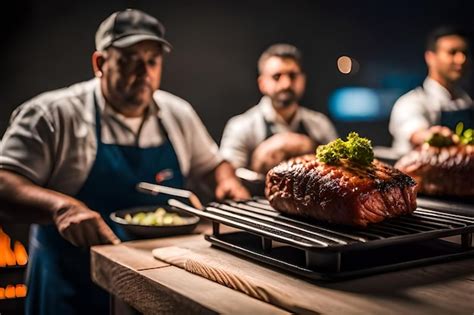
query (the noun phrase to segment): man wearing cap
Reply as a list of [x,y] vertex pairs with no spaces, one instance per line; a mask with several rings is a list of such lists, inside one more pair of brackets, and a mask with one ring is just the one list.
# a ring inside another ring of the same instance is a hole
[[136,184],[142,181],[180,188],[185,185],[185,177],[214,174],[216,187],[215,194],[217,198],[249,198],[248,193],[235,176],[233,168],[219,156],[218,149],[195,112],[187,102],[167,92],[159,90],[163,51],[170,51],[171,45],[164,37],[164,28],[158,20],[138,10],[125,10],[111,15],[100,26],[96,34],[96,49],[91,59],[96,78],[59,90],[44,93],[23,104],[13,113],[10,125],[3,138],[0,153],[0,217],[5,217],[18,222],[22,220],[34,223],[30,235],[30,259],[27,277],[29,291],[26,303],[26,313],[45,314],[106,314],[108,307],[107,294],[92,283],[90,275],[88,247],[98,244],[116,244],[125,239],[123,231],[109,223],[109,214],[118,209],[138,206],[163,204],[168,201],[166,195],[150,196],[135,191]]

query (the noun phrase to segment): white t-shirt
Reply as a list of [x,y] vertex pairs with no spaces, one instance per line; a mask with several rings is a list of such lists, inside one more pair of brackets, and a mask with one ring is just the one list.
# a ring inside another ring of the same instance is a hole
[[[160,117],[178,157],[180,167],[184,176],[198,176],[213,170],[222,160],[217,145],[212,139],[191,105],[182,99],[167,92],[159,90],[154,93],[155,105],[151,107],[145,120],[125,117],[117,113],[105,104],[98,79],[93,79],[66,88],[44,93],[24,103],[14,111],[8,128],[2,140],[0,148],[0,168],[11,170],[24,176],[41,186],[70,195],[76,194],[80,189],[87,178],[95,160],[97,148],[94,97],[95,93],[101,115],[102,143],[137,146],[144,148],[159,145],[165,141],[156,116]],[[137,133],[143,120],[143,125],[137,139]]]
[[417,88],[400,97],[395,103],[391,113],[389,128],[390,132],[394,138],[393,147],[398,153],[405,153],[411,149],[410,140],[411,135],[416,131],[421,129],[428,128],[439,123],[441,111],[452,111],[464,109],[474,106],[471,99],[467,93],[459,88],[456,93],[457,98],[452,100],[450,92],[436,81],[426,77],[422,87]]
[[229,120],[224,130],[220,146],[220,150],[223,157],[237,168],[242,167],[248,167],[251,155],[255,149],[266,138],[266,128],[265,121],[272,123],[275,128],[274,133],[285,132],[291,131],[296,133],[302,121],[311,139],[320,144],[325,144],[337,138],[337,134],[335,128],[327,117],[321,113],[299,106],[295,115],[290,124],[287,123],[277,114],[272,105],[270,97],[264,96],[258,104],[248,110],[244,113],[234,117]]

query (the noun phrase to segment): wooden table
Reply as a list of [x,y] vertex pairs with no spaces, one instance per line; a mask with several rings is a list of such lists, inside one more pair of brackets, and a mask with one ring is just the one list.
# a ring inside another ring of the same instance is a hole
[[[152,249],[182,244],[184,242],[198,248],[205,248],[206,252],[218,256],[223,256],[242,270],[246,270],[259,280],[274,284],[275,288],[281,290],[307,313],[322,314],[474,314],[474,258],[420,267],[338,282],[310,282],[226,253],[218,249],[211,248],[201,235],[189,235],[169,238],[128,242],[113,246],[97,246],[92,248],[92,279],[101,287],[145,314],[169,313],[178,314],[201,313],[272,314],[289,313],[285,309],[259,300],[156,259],[151,254]],[[200,226],[200,232],[208,230],[209,226]]]

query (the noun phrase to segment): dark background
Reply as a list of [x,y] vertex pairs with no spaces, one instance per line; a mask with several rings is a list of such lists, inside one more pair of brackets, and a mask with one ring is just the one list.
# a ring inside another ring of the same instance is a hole
[[[5,131],[10,114],[18,105],[41,92],[66,86],[92,77],[90,60],[94,49],[94,34],[100,22],[113,12],[129,7],[141,9],[159,18],[167,28],[167,36],[175,49],[166,59],[161,87],[191,102],[215,140],[219,141],[226,121],[232,116],[240,113],[255,104],[260,98],[256,83],[258,57],[268,45],[278,42],[288,42],[297,46],[303,51],[308,79],[307,91],[301,104],[328,114],[328,99],[334,90],[346,86],[405,91],[421,83],[426,73],[423,57],[425,36],[432,28],[441,24],[456,23],[472,31],[474,24],[474,1],[367,1],[265,0],[243,1],[217,0],[172,1],[150,0],[133,1],[115,0],[76,1],[42,0],[18,0],[3,6],[0,22],[0,136]],[[374,145],[389,145],[391,140],[387,130],[387,116],[376,121],[364,122],[335,122],[341,136],[349,130],[356,130],[373,139]],[[336,62],[340,55],[349,55],[358,61],[360,68],[357,74],[345,75],[338,72]],[[0,302],[0,313],[22,314],[23,300],[13,300]],[[21,240],[26,246],[27,226],[3,226],[13,240]],[[3,273],[1,287],[11,283],[20,283],[24,274],[20,273],[17,280],[7,280]],[[468,81],[465,86],[472,96],[473,86]]]
[[[301,104],[328,114],[328,98],[335,89],[344,86],[359,86],[373,88],[395,88],[405,91],[421,83],[426,73],[423,57],[425,36],[430,29],[441,24],[456,23],[472,30],[474,6],[473,1],[314,1],[309,0],[275,1],[264,0],[254,1],[201,0],[197,1],[59,1],[55,0],[37,1],[15,1],[12,11],[3,10],[1,29],[3,33],[1,54],[0,135],[4,132],[13,109],[26,100],[44,91],[58,88],[93,77],[90,62],[94,46],[94,34],[100,22],[114,11],[130,7],[141,9],[159,18],[167,28],[167,37],[174,46],[173,52],[166,57],[162,88],[191,102],[215,140],[219,141],[226,121],[232,116],[242,112],[256,103],[260,97],[256,84],[256,62],[261,52],[269,45],[276,42],[288,42],[296,45],[303,51],[308,79],[307,92]],[[348,129],[357,129],[374,140],[374,144],[390,144],[385,119],[368,123],[351,123],[335,122],[341,135]],[[340,55],[348,55],[359,61],[360,69],[357,74],[345,75],[338,72],[335,61]],[[472,86],[467,84],[468,91],[472,93]]]

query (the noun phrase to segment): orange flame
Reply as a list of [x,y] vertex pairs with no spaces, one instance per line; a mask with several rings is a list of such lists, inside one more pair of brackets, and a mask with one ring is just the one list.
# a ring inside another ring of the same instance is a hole
[[0,267],[3,267],[19,265],[26,265],[28,260],[28,256],[25,248],[19,241],[15,241],[13,251],[11,248],[11,240],[9,236],[3,231],[0,226]]
[[7,285],[7,287],[6,288],[0,287],[0,300],[17,298],[21,298],[26,297],[27,292],[27,288],[25,284],[18,284],[14,285]]
[[[9,236],[5,233],[0,226],[0,267],[3,267],[19,265],[22,266],[27,264],[28,260],[28,255],[26,250],[24,246],[19,241],[15,241],[12,250],[11,245],[11,240]],[[15,285],[8,285],[4,288],[0,286],[0,300],[18,298],[22,298],[26,296],[27,292],[27,286],[24,284],[17,284]]]
[[5,289],[5,296],[7,299],[10,298],[15,298],[15,286],[11,285],[7,285],[7,287]]

